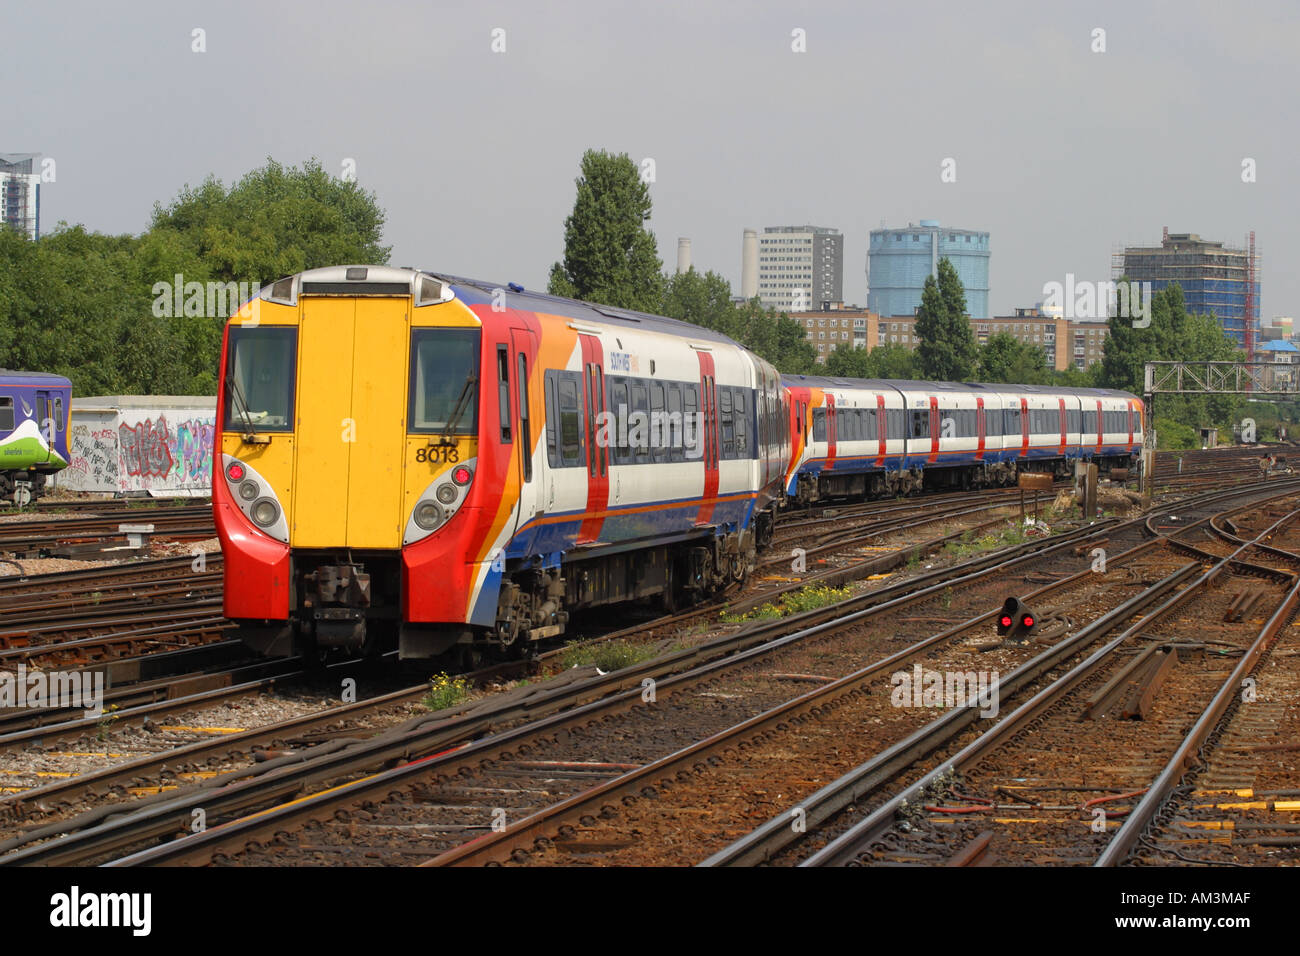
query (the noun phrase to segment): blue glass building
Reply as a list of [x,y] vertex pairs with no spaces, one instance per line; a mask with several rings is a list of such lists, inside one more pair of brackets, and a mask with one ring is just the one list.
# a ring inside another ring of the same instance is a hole
[[952,262],[965,289],[968,313],[973,318],[989,318],[989,233],[944,227],[936,220],[922,220],[918,225],[909,224],[906,228],[872,230],[870,234],[868,262],[868,309],[882,316],[912,315],[920,304],[925,277],[937,274],[938,261],[945,256]]

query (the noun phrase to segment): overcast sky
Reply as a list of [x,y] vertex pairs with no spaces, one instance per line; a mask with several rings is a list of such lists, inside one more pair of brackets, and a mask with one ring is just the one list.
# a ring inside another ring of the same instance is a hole
[[[1296,225],[1300,8],[1291,0],[1236,4],[1207,0],[1162,3],[922,2],[577,2],[178,2],[72,3],[49,0],[7,7],[0,152],[40,152],[56,160],[57,179],[42,190],[42,229],[64,220],[104,232],[140,232],[154,205],[213,174],[228,184],[270,157],[292,165],[314,156],[334,173],[354,159],[357,178],[385,207],[393,263],[541,288],[561,249],[580,157],[589,146],[654,160],[652,227],[667,269],[675,264],[678,236],[691,238],[696,268],[717,270],[739,290],[742,229],[808,222],[845,232],[844,298],[865,305],[868,231],[927,218],[991,233],[991,306],[996,315],[1041,300],[1044,282],[1109,278],[1112,248],[1127,243],[1157,244],[1164,226],[1241,246],[1252,228],[1261,254],[1262,318],[1300,313],[1300,231]],[[941,182],[941,163],[956,160],[956,182]],[[1255,160],[1257,182],[1241,181],[1246,158]],[[492,50],[497,28],[504,30],[505,52]],[[1104,29],[1105,52],[1093,52],[1097,28]],[[192,52],[199,29],[207,52]],[[793,51],[801,29],[807,52]]]

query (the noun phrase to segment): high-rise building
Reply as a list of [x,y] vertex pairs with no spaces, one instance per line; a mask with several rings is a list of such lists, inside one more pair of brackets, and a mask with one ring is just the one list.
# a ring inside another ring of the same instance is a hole
[[830,309],[796,312],[790,313],[790,318],[804,328],[806,337],[816,350],[818,362],[824,362],[837,347],[851,348],[856,347],[868,348],[868,327],[875,329],[880,317],[865,310],[852,307],[841,308],[839,303],[834,303]]
[[[1004,333],[1041,350],[1048,368],[1061,371],[1071,368],[1085,370],[1103,359],[1105,341],[1110,332],[1106,320],[1069,319],[1053,313],[1041,306],[1016,309],[1014,315],[978,319],[971,318],[970,323],[977,345],[983,346],[993,335]],[[868,350],[881,345],[895,344],[915,351],[921,341],[915,333],[915,315],[879,316],[869,313],[866,319],[865,343]]]
[[952,262],[964,287],[968,313],[973,318],[988,317],[990,233],[942,227],[937,220],[921,220],[919,224],[895,229],[871,230],[867,268],[869,286],[867,308],[883,316],[904,316],[914,314],[921,301],[921,295],[927,276],[937,276],[939,260],[946,257]]
[[1204,240],[1196,233],[1172,234],[1165,227],[1160,247],[1128,247],[1112,254],[1112,270],[1116,279],[1125,276],[1131,281],[1150,282],[1152,292],[1158,292],[1175,282],[1182,288],[1187,313],[1206,315],[1213,314],[1226,333],[1240,346],[1246,346],[1246,323],[1248,298],[1250,302],[1252,330],[1258,329],[1260,310],[1258,274],[1253,256],[1253,233],[1250,250],[1225,246],[1223,242]]
[[39,154],[0,154],[0,221],[21,231],[33,240],[39,238],[40,186]]
[[[833,302],[843,302],[843,237],[839,230],[809,225],[781,227],[767,227],[758,239],[757,292],[764,306],[783,311],[828,310]],[[742,296],[745,287],[742,268]]]

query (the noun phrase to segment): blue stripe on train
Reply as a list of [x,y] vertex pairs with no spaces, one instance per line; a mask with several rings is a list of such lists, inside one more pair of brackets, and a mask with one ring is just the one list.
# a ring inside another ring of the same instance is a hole
[[[653,546],[655,538],[666,538],[692,531],[701,505],[697,499],[677,499],[671,501],[642,503],[618,509],[604,519],[599,536],[599,544],[616,544],[627,541],[644,540],[647,547]],[[512,537],[505,547],[506,557],[512,559],[539,556],[548,566],[574,548],[585,516],[583,510],[546,515],[531,520]],[[708,525],[729,531],[750,527],[756,502],[755,498],[748,497],[717,502]],[[487,627],[494,626],[502,574],[499,570],[489,570],[470,616],[470,623]],[[573,520],[553,520],[569,517]]]

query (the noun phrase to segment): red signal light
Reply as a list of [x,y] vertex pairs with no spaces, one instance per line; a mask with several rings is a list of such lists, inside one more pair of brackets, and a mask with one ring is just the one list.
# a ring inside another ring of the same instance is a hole
[[468,468],[461,466],[454,470],[453,475],[453,479],[457,485],[467,485],[471,479],[472,473]]
[[1035,619],[1030,615],[1025,615],[1022,620],[1022,625],[1026,628],[1032,628],[1035,623]]
[[228,466],[226,474],[229,480],[236,482],[242,480],[245,474],[245,469],[240,463],[233,463]]
[[1006,628],[1010,627],[1012,623],[1012,619],[1007,615],[1003,615],[1000,622],[1002,627]]

